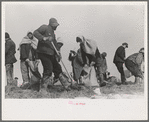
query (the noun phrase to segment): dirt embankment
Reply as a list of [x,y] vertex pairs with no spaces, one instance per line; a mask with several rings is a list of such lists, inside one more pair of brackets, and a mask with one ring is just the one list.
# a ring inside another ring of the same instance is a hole
[[65,90],[61,85],[57,85],[52,88],[48,94],[43,94],[45,93],[35,91],[31,89],[27,89],[25,90],[18,87],[12,86],[6,86],[5,89],[5,98],[16,99],[35,99],[39,98],[56,99],[75,99],[79,98],[94,99],[124,99],[143,98],[144,96],[144,85],[143,83],[135,84],[130,83],[127,85],[116,85],[116,84],[104,86],[99,88],[99,86],[92,86],[90,90],[87,86],[80,86],[80,90],[79,91],[76,89],[71,89],[71,91],[65,91]]

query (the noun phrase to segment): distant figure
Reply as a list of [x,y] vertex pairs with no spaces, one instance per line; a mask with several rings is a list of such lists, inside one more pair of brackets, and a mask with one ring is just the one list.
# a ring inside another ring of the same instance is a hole
[[83,76],[82,72],[83,74],[83,69],[84,63],[82,57],[81,51],[79,48],[77,52],[76,52],[72,50],[70,50],[69,57],[69,59],[68,57],[69,61],[71,61],[72,68],[73,72],[73,77],[75,81],[79,84],[82,83],[80,80],[82,74]]
[[[62,40],[59,36],[59,38],[57,38],[57,45],[59,52],[58,50],[59,56],[57,55],[55,55],[56,59],[58,63],[57,66],[58,64],[60,68],[61,66],[59,63],[61,59],[62,58],[61,53],[60,51],[63,45],[64,45]],[[58,80],[59,82],[59,77],[57,77],[57,71],[55,70],[53,70],[54,75],[53,84],[55,84]]]
[[107,65],[106,58],[107,54],[108,53],[104,52],[101,54],[98,52],[96,52],[96,63],[95,64],[96,74],[99,81],[100,87],[102,87],[106,85],[106,81],[105,83],[106,77]]
[[32,32],[28,32],[27,34],[22,40],[19,46],[19,49],[17,50],[20,50],[20,60],[21,60],[20,64],[22,76],[23,82],[21,87],[23,88],[24,87],[31,82],[31,74],[32,72],[30,70],[31,68],[29,64],[29,61],[35,61],[37,58],[36,50],[37,48],[38,40],[33,36]]
[[6,73],[7,81],[7,85],[11,85],[13,80],[13,65],[16,61],[17,63],[17,60],[15,56],[16,50],[16,45],[15,44],[11,39],[8,33],[6,31],[5,33],[5,61]]
[[67,83],[65,78],[64,78],[62,73],[62,69],[57,60],[56,59],[56,55],[57,55],[55,50],[51,42],[53,42],[53,43],[57,50],[59,50],[55,36],[55,35],[54,31],[56,30],[59,25],[59,24],[55,18],[51,18],[48,25],[43,25],[39,27],[39,28],[35,30],[33,34],[39,41],[37,49],[38,54],[39,58],[40,59],[43,66],[43,73],[42,84],[41,91],[47,93],[47,86],[53,87],[53,79],[52,74],[54,71],[55,75],[55,79],[58,79],[59,77],[60,82],[63,83],[66,89],[68,88],[70,84]]
[[[100,82],[101,82],[100,85],[101,87],[106,85],[107,84],[103,81],[106,80],[107,80],[109,73],[107,70],[107,63],[106,59],[107,53],[105,52],[104,51],[101,55],[100,59],[97,60],[96,66],[97,66],[102,69],[99,70],[101,71],[100,78],[101,79]],[[98,72],[97,73],[98,75]]]
[[61,49],[64,44],[62,39],[60,38],[61,37],[57,38],[57,44],[59,56],[57,55],[56,54],[56,58],[59,63],[62,57],[61,54]]
[[123,67],[123,65],[125,61],[125,49],[128,48],[128,44],[127,43],[123,43],[122,46],[118,47],[118,49],[116,50],[113,62],[116,66],[121,75],[121,80],[122,84],[127,85],[127,84],[124,72]]
[[141,69],[141,65],[144,60],[144,48],[141,48],[138,53],[133,54],[131,55],[126,59],[125,64],[126,67],[132,74],[133,75],[135,76],[135,83],[138,83],[140,78],[143,79],[144,78],[143,71]]

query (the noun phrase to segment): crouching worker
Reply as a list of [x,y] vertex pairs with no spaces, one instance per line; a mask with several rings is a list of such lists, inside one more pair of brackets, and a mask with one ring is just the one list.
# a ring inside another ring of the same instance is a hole
[[32,32],[28,32],[27,34],[28,35],[24,37],[21,42],[18,50],[20,50],[20,54],[21,66],[21,70],[23,81],[23,85],[22,83],[21,88],[24,88],[25,89],[29,87],[36,82],[40,83],[41,76],[39,72],[38,71],[38,66],[39,60],[37,60],[38,57],[36,51],[38,43],[38,40],[33,36]]
[[139,52],[140,53],[136,53],[129,56],[125,61],[125,65],[126,67],[132,74],[133,75],[135,76],[135,83],[138,83],[141,77],[142,80],[144,78],[143,71],[141,69],[141,65],[144,60],[144,48],[141,48]]
[[92,81],[91,77],[92,78],[97,81],[97,79],[96,75],[93,74],[95,74],[95,70],[94,66],[96,63],[97,54],[99,57],[100,55],[96,42],[96,41],[89,39],[87,39],[83,36],[80,36],[76,37],[76,42],[81,44],[80,45],[81,56],[83,64],[82,63],[83,67],[83,70],[88,74],[85,76],[86,78],[89,77],[89,81],[91,82]]
[[40,26],[37,30],[34,31],[34,35],[39,41],[37,49],[38,54],[39,58],[40,59],[43,66],[43,73],[42,82],[41,91],[47,93],[48,87],[47,89],[48,84],[51,88],[53,85],[53,79],[52,74],[54,71],[55,77],[55,79],[59,78],[59,79],[63,86],[64,85],[67,90],[70,84],[71,86],[71,84],[67,82],[65,78],[63,77],[61,65],[59,65],[58,61],[56,59],[56,55],[57,55],[55,50],[52,44],[52,42],[58,51],[58,47],[54,32],[59,25],[59,24],[55,18],[51,18],[48,25],[44,25]]

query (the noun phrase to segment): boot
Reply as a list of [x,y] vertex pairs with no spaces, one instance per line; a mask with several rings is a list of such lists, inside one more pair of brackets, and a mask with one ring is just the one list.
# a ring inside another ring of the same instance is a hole
[[133,83],[138,84],[140,82],[140,78],[139,77],[135,77],[135,82]]
[[55,78],[55,76],[53,80],[53,85],[59,81],[59,78]]
[[47,89],[48,85],[50,85],[50,82],[52,86],[51,77],[49,76],[45,76],[42,78],[40,92],[41,92],[45,94],[47,94],[48,88]]
[[60,81],[64,88],[68,91],[70,90],[70,87],[71,83],[69,83],[67,78],[64,77],[62,73],[60,73],[59,78]]
[[122,83],[123,85],[127,85],[129,84],[125,81],[123,81]]
[[79,83],[77,84],[81,85],[84,85],[83,78],[83,77],[82,75],[79,79]]
[[100,74],[99,76],[100,82],[100,84],[99,82],[100,87],[106,86],[106,82],[104,82],[104,79],[103,74]]

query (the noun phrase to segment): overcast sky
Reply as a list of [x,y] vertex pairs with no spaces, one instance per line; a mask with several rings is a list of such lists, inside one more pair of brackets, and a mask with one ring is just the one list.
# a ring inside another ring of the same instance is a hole
[[[71,64],[68,60],[69,50],[79,47],[75,40],[77,35],[82,35],[87,38],[92,39],[96,41],[100,52],[107,52],[107,58],[108,70],[113,75],[120,77],[118,72],[114,64],[113,65],[113,60],[114,54],[116,50],[123,42],[127,42],[129,44],[129,48],[126,51],[126,57],[136,52],[141,48],[144,47],[144,16],[145,12],[144,5],[139,3],[134,5],[124,4],[118,5],[120,4],[115,4],[110,5],[105,3],[105,5],[97,4],[84,4],[80,3],[74,4],[69,3],[65,4],[59,3],[56,4],[52,3],[29,3],[12,3],[8,2],[4,8],[5,20],[3,24],[5,25],[5,31],[9,33],[12,39],[16,44],[17,49],[19,44],[22,39],[26,35],[28,31],[33,31],[43,24],[48,24],[51,17],[55,17],[60,25],[55,32],[56,37],[60,37],[63,39],[64,45],[62,49],[62,55],[63,61],[69,71],[71,71]],[[19,53],[17,50],[16,57],[19,61],[13,65],[15,66],[14,70],[14,76],[19,77],[19,81],[22,82],[22,79],[20,71],[20,66]],[[40,63],[40,71],[42,74],[42,67]]]

